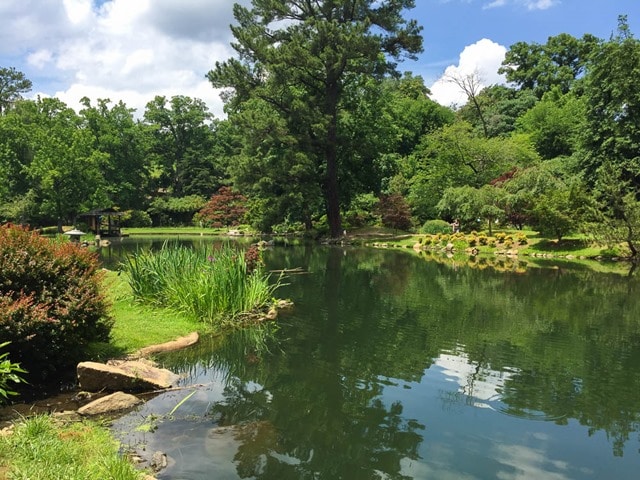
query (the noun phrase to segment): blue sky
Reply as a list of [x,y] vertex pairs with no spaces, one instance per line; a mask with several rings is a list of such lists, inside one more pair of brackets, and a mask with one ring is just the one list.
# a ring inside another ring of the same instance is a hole
[[[203,77],[216,61],[227,59],[234,51],[229,47],[233,0],[0,0],[0,17],[4,20],[0,35],[0,67],[14,67],[24,72],[34,85],[31,95],[56,96],[78,110],[81,97],[121,100],[141,113],[145,104],[158,94],[169,96],[180,94],[203,99],[215,115],[222,115],[222,105],[218,94]],[[550,36],[566,33],[579,37],[588,32],[606,40],[616,30],[618,14],[627,14],[632,33],[640,38],[640,0],[416,0],[416,8],[407,13],[407,17],[414,18],[423,26],[424,51],[417,62],[406,61],[399,67],[423,76],[435,99],[443,104],[460,103],[462,97],[452,84],[438,80],[445,72],[450,75],[478,72],[485,85],[503,81],[496,72],[508,47],[518,41],[545,43]],[[249,0],[239,0],[248,5]]]

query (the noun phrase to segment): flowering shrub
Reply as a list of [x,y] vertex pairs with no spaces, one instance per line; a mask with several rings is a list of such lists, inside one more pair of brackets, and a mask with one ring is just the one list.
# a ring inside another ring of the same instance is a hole
[[42,380],[49,374],[69,367],[81,359],[88,342],[108,340],[112,321],[107,317],[107,304],[100,290],[100,275],[96,256],[88,250],[66,240],[50,240],[24,228],[5,225],[0,227],[0,313],[0,343],[8,342],[7,351],[12,360],[19,362],[30,374],[28,378],[31,383],[41,373]]
[[519,245],[526,245],[528,242],[526,234],[525,234],[521,232],[517,232],[516,235],[516,240]]

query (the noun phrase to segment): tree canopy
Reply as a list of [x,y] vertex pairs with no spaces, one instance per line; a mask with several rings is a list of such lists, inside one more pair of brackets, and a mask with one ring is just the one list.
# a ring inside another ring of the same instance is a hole
[[249,9],[237,4],[233,8],[237,25],[231,27],[236,42],[232,44],[240,57],[217,64],[207,76],[215,88],[232,88],[227,97],[227,112],[231,115],[245,111],[248,99],[258,99],[272,108],[299,151],[315,166],[315,172],[321,184],[331,236],[338,236],[341,231],[340,167],[344,160],[340,155],[340,146],[348,143],[348,139],[340,129],[340,117],[344,110],[345,93],[351,85],[359,83],[363,76],[381,77],[395,71],[396,63],[404,54],[411,58],[422,49],[421,29],[415,21],[406,21],[401,14],[414,6],[414,0],[374,1],[347,0],[337,1],[303,2],[280,0],[253,0]]

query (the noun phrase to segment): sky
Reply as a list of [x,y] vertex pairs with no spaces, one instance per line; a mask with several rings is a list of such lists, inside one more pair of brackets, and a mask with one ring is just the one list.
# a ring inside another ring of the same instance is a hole
[[[107,0],[0,0],[0,68],[15,67],[33,82],[33,89],[25,98],[56,97],[77,111],[81,110],[80,99],[86,96],[95,104],[96,100],[108,98],[115,103],[121,100],[141,117],[146,104],[157,95],[183,95],[204,100],[214,115],[223,117],[223,105],[218,93],[204,77],[217,61],[223,61],[235,54],[230,44],[233,40],[229,26],[233,21],[232,7],[234,3],[249,5],[250,0]],[[550,36],[567,33],[577,37],[589,33],[606,40],[616,31],[618,15],[627,15],[630,27],[636,38],[640,38],[640,0],[415,0],[416,7],[406,12],[405,17],[417,20],[422,27],[424,51],[416,61],[406,60],[399,64],[399,70],[422,76],[434,100],[445,105],[462,105],[465,95],[453,84],[442,77],[477,73],[484,86],[504,82],[497,71],[509,47],[519,41],[544,44]]]

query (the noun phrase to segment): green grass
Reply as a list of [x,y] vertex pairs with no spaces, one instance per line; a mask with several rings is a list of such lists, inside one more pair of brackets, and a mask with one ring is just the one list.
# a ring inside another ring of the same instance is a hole
[[92,344],[90,353],[93,360],[102,361],[136,351],[143,347],[166,342],[193,332],[206,330],[207,326],[169,308],[163,308],[141,303],[135,300],[130,286],[125,276],[113,271],[105,271],[105,276],[103,282],[105,292],[111,304],[110,314],[114,320],[110,344]]
[[59,424],[50,416],[35,416],[15,423],[13,435],[0,436],[0,478],[39,480],[92,480],[96,479],[133,480],[141,479],[143,475],[125,458],[118,454],[119,445],[111,436],[108,430],[92,422],[84,421]]
[[249,235],[258,233],[249,226],[243,225],[236,227],[231,227],[213,228],[192,226],[178,227],[127,227],[121,229],[122,233],[128,235],[178,235],[182,234],[189,235],[227,235],[230,230],[237,230]]

